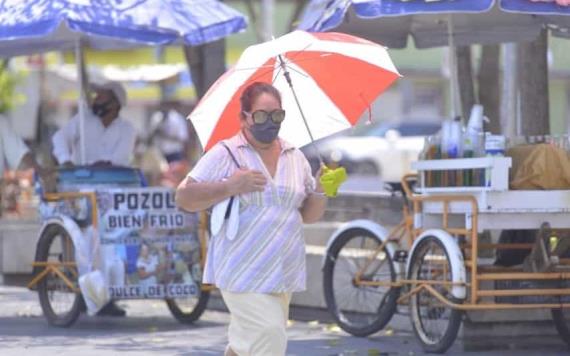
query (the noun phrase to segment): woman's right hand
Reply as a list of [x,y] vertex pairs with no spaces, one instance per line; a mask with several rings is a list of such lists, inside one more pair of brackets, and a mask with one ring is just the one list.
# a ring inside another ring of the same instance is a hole
[[244,169],[239,169],[226,181],[228,185],[229,184],[231,191],[236,195],[258,191],[260,192],[264,190],[267,183],[267,180],[261,171]]

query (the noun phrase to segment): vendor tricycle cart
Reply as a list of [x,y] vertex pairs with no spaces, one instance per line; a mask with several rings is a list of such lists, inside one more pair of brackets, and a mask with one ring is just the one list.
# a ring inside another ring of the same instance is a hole
[[36,249],[33,278],[28,287],[37,289],[43,314],[51,325],[65,327],[74,323],[84,309],[92,315],[111,300],[130,299],[164,299],[173,316],[181,322],[192,322],[198,319],[205,309],[210,291],[200,284],[207,236],[207,226],[205,216],[198,214],[188,214],[177,209],[174,203],[174,192],[169,189],[146,186],[140,172],[136,169],[120,168],[75,167],[58,171],[57,192],[41,192],[40,212],[43,222]]
[[[353,221],[340,228],[329,241],[324,262],[324,289],[327,306],[341,327],[352,335],[365,336],[380,330],[390,321],[399,304],[408,304],[413,330],[425,351],[443,353],[454,343],[465,311],[509,309],[550,309],[559,334],[570,345],[570,260],[567,256],[565,229],[570,229],[570,190],[509,190],[509,172],[511,157],[484,157],[477,158],[419,161],[413,166],[419,174],[404,177],[401,184],[405,200],[403,222],[390,232],[378,224],[368,220]],[[485,230],[538,230],[535,243],[483,243],[478,240]],[[531,251],[522,265],[507,267],[496,265],[494,258],[484,258],[484,250],[502,251],[519,250]]]

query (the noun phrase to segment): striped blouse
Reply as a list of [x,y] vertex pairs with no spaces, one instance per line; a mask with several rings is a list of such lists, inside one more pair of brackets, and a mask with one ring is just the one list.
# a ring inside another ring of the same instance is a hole
[[[305,245],[302,233],[303,224],[300,209],[307,195],[314,190],[315,182],[308,162],[302,152],[284,141],[280,140],[282,149],[274,178],[271,177],[258,153],[249,145],[241,132],[225,142],[242,167],[263,172],[268,182],[263,192],[256,192],[240,195],[239,229],[236,236],[232,241],[225,237],[224,229],[216,236],[212,236],[209,242],[203,282],[216,285],[220,289],[235,292],[248,292],[269,293],[302,291],[306,288]],[[217,144],[205,154],[188,175],[197,182],[217,182],[232,175],[237,168],[227,151],[221,144]]]

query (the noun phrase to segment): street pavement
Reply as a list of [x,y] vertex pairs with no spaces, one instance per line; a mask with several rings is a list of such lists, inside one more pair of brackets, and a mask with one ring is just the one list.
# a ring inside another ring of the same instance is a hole
[[[75,325],[67,329],[49,327],[42,315],[36,293],[20,287],[0,286],[0,356],[63,355],[99,356],[110,355],[221,355],[226,344],[226,330],[229,316],[226,312],[208,310],[195,325],[180,325],[170,314],[162,301],[126,301],[118,303],[127,309],[128,317],[121,318],[81,316]],[[288,331],[289,337],[288,355],[318,356],[349,355],[379,356],[390,355],[410,356],[423,354],[409,328],[407,317],[397,316],[387,329],[367,338],[352,337],[325,321],[309,320],[312,316],[310,311],[294,308]],[[517,349],[480,352],[463,352],[460,339],[447,354],[452,355],[568,355],[567,349],[560,343],[548,346],[534,347],[530,345]]]

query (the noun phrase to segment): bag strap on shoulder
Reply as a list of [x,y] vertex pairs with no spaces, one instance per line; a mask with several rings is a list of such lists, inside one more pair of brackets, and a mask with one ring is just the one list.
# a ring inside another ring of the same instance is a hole
[[224,141],[221,141],[221,143],[225,148],[228,152],[235,164],[236,164],[237,168],[241,168],[241,167],[239,163],[229,147],[228,146]]
[[[238,169],[242,168],[241,167],[239,163],[229,147],[228,146],[224,141],[221,141],[221,143],[225,148],[228,152]],[[231,212],[232,207],[235,196],[232,196],[227,207],[225,214],[224,219],[229,219]]]

